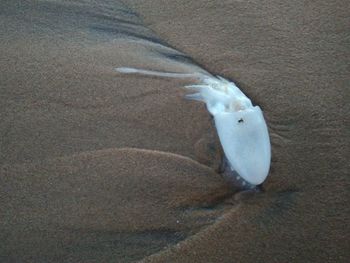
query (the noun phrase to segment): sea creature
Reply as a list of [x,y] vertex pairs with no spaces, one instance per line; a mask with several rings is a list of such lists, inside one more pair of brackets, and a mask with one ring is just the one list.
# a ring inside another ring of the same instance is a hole
[[191,78],[197,80],[198,84],[189,85],[184,87],[195,92],[191,94],[185,95],[187,99],[195,100],[204,102],[209,112],[213,117],[217,131],[225,156],[225,160],[236,180],[241,180],[242,186],[252,187],[262,184],[268,175],[270,166],[271,154],[271,148],[268,130],[262,111],[259,106],[254,106],[249,98],[232,82],[219,76],[214,76],[207,72],[181,73],[162,72],[131,68],[122,67],[115,69],[119,72],[158,76],[160,77]]

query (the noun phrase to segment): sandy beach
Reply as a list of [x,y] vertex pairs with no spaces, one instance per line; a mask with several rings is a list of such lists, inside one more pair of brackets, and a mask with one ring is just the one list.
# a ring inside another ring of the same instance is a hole
[[[287,3],[279,1],[203,1],[124,0],[28,1],[0,1],[0,176],[0,262],[7,262],[235,262],[348,262],[349,258],[349,114],[349,39],[350,7],[347,1],[304,1]],[[225,181],[218,172],[222,161],[222,152],[212,120],[203,103],[185,100],[183,86],[192,82],[186,80],[119,74],[114,68],[125,66],[184,73],[206,70],[234,81],[263,110],[269,129],[272,145],[272,162],[270,174],[260,193],[243,193]]]

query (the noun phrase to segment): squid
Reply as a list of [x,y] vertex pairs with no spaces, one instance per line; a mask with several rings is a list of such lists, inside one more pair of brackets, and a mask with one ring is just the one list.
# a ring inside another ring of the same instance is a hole
[[163,72],[124,67],[116,68],[119,73],[134,74],[139,74],[163,77],[178,78],[189,78],[196,79],[197,83],[186,86],[184,87],[195,93],[186,94],[187,99],[204,102],[207,109],[214,119],[216,129],[224,153],[225,169],[230,171],[224,173],[229,175],[231,181],[239,182],[243,188],[253,188],[263,183],[266,179],[269,173],[271,158],[271,145],[267,125],[260,107],[252,104],[251,100],[237,87],[235,83],[219,76],[214,76],[207,72],[183,73]]

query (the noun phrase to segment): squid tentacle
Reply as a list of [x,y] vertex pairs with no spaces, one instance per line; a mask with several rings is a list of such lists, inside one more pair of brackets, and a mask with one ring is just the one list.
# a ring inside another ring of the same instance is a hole
[[247,184],[253,186],[263,183],[268,175],[271,161],[271,145],[267,126],[262,111],[259,106],[253,106],[250,99],[232,82],[220,76],[214,76],[209,73],[208,74],[196,72],[192,73],[182,73],[164,72],[141,69],[123,67],[115,69],[120,73],[149,75],[161,77],[182,78],[190,78],[198,80],[199,84],[186,85],[185,88],[197,92],[184,96],[187,99],[205,102],[208,110],[213,117],[215,122],[215,126],[230,170],[232,177],[243,179],[243,186]]

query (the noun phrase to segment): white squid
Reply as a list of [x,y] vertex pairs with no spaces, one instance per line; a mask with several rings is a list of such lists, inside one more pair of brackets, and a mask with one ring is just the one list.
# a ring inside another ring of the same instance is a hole
[[254,186],[262,184],[268,175],[270,166],[271,156],[271,148],[268,130],[263,114],[259,106],[253,106],[251,101],[234,83],[219,76],[214,76],[208,73],[174,73],[154,71],[132,68],[122,67],[116,68],[117,72],[158,76],[163,77],[186,78],[193,78],[198,80],[199,84],[186,86],[185,87],[196,92],[191,94],[186,95],[186,98],[205,102],[207,109],[213,117],[219,138],[226,158],[231,171],[238,174],[237,180],[243,179],[243,186],[247,185]]

